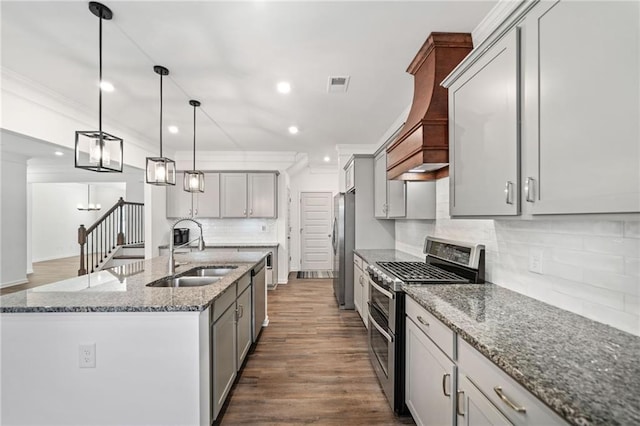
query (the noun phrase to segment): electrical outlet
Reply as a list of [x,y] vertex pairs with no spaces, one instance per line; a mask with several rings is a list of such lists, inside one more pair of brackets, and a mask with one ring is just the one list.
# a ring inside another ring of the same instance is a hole
[[264,233],[266,230],[266,226],[264,225],[263,224],[261,228]]
[[530,249],[529,254],[529,270],[534,273],[543,274],[543,251],[540,249]]
[[82,345],[79,346],[79,368],[96,368],[96,346],[94,342],[94,344]]

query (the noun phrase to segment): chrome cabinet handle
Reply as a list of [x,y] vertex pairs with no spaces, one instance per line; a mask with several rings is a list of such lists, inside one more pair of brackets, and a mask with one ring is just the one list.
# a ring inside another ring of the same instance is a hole
[[246,215],[247,214],[247,210],[245,208],[243,211],[243,215]]
[[244,307],[243,305],[239,305],[239,317],[237,318],[242,318],[244,315]]
[[462,412],[461,411],[462,404],[460,402],[460,397],[461,395],[464,396],[464,391],[457,391],[456,400],[456,411],[459,416],[464,416],[465,414],[466,413]]
[[192,213],[192,209],[188,209],[188,214],[190,217]]
[[499,386],[495,386],[494,389],[495,392],[505,404],[507,404],[510,408],[519,413],[523,413],[526,412],[526,408],[521,406],[519,406],[512,402],[503,392],[501,387]]
[[445,373],[443,376],[442,381],[442,388],[444,396],[449,397],[451,396],[451,394],[446,392],[446,383],[447,377],[451,377],[449,373]]
[[505,200],[506,204],[513,204],[512,194],[512,190],[513,184],[511,181],[507,181],[505,185],[505,190],[504,188],[505,196]]
[[423,317],[419,316],[417,316],[417,320],[424,325],[428,327],[431,325],[425,320],[424,319]]
[[525,181],[525,187],[526,201],[531,203],[535,202],[535,200],[533,196],[535,180],[531,177],[527,177]]
[[253,211],[251,208],[249,214],[250,215],[254,214],[253,213]]
[[199,210],[195,209],[194,213],[197,217],[198,213],[198,211]]

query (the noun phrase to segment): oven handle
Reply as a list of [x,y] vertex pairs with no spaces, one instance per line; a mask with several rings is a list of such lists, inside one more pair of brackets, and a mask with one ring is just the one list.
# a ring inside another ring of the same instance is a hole
[[370,312],[369,311],[368,315],[371,324],[373,324],[378,331],[387,339],[389,343],[393,343],[393,339],[391,335],[390,335],[379,325],[378,324],[372,316]]
[[369,279],[370,284],[377,290],[390,299],[394,299],[394,295],[390,292],[384,289],[374,282],[373,280]]

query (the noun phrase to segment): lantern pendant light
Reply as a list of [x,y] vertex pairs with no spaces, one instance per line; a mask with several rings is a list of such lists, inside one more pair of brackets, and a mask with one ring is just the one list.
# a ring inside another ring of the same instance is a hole
[[97,131],[76,131],[75,136],[75,167],[98,172],[122,172],[123,164],[123,139],[102,131],[102,20],[112,20],[113,14],[109,8],[98,2],[89,2],[89,9],[99,20],[99,125]]
[[163,66],[155,65],[154,70],[160,77],[160,157],[146,157],[146,183],[160,186],[175,185],[175,162],[168,158],[162,156],[162,139],[163,129],[162,118],[163,85],[163,76],[169,75],[169,70]]
[[194,123],[193,155],[193,170],[184,171],[184,176],[183,189],[188,192],[195,193],[204,193],[204,173],[200,171],[196,170],[196,108],[202,104],[196,100],[190,100],[188,103],[194,107],[194,113],[193,117]]

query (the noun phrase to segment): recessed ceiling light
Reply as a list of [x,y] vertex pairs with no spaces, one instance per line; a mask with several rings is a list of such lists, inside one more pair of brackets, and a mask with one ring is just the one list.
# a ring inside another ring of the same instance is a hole
[[298,127],[294,126],[290,126],[288,129],[289,133],[292,134],[297,134],[299,131]]
[[171,125],[173,126],[168,126],[168,131],[173,134],[177,134],[179,132],[179,128],[177,126]]
[[56,151],[53,153],[57,156],[63,156],[64,154],[64,153],[60,151]]
[[330,162],[330,160],[331,160],[329,156],[325,156],[324,159],[325,162]]
[[112,83],[103,80],[100,84],[100,87],[102,91],[108,92],[112,92],[114,91],[114,87]]
[[291,86],[289,82],[282,81],[284,82],[279,82],[277,85],[277,89],[279,93],[286,94],[290,92],[291,90]]

